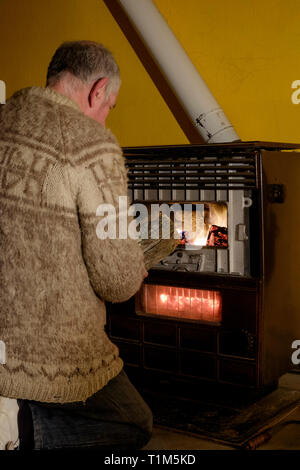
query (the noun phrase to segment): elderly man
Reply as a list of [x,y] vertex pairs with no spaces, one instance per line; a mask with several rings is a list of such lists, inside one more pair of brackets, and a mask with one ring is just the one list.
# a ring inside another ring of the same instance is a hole
[[[120,84],[119,69],[110,52],[101,45],[90,41],[63,43],[55,52],[48,69],[46,88],[31,87],[15,93],[0,110],[0,260],[1,291],[0,302],[0,416],[15,416],[18,398],[19,414],[20,448],[49,449],[71,448],[104,449],[137,449],[143,447],[151,437],[152,423],[151,412],[122,370],[123,364],[116,347],[105,334],[105,301],[120,302],[127,300],[137,292],[146,274],[143,253],[136,240],[107,238],[100,240],[95,231],[100,218],[96,216],[97,206],[108,203],[118,207],[118,198],[127,194],[127,177],[122,153],[114,136],[105,127],[106,117],[115,105]],[[0,425],[1,448],[14,447],[18,435],[6,436]]]

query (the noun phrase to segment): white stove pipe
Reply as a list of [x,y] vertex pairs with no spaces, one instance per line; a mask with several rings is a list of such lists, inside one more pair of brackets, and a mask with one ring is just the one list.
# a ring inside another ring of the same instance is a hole
[[212,95],[210,91],[181,45],[156,7],[151,0],[119,0],[120,3],[153,55],[169,83],[191,119],[195,127],[206,143],[211,143],[232,142],[240,139],[226,116],[220,106]]
[[0,104],[5,104],[6,100],[6,86],[4,81],[0,80]]

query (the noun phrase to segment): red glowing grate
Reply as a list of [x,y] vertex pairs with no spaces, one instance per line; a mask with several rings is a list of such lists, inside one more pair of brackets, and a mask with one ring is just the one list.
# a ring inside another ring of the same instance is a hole
[[213,322],[221,322],[222,318],[222,313],[221,308],[222,300],[220,292],[211,290],[205,290],[185,288],[156,285],[144,284],[140,292],[140,303],[143,313],[155,314],[156,315],[168,316],[185,319],[198,320]]

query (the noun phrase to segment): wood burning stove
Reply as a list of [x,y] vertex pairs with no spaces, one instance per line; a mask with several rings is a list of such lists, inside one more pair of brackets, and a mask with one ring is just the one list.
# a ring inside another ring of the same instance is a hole
[[188,243],[184,231],[177,249],[153,268],[138,294],[126,303],[108,305],[107,331],[111,338],[119,347],[128,375],[138,388],[164,389],[169,392],[189,394],[206,386],[216,389],[227,388],[252,392],[257,395],[276,386],[279,377],[291,368],[292,340],[300,338],[298,263],[300,259],[298,232],[290,228],[298,213],[299,189],[300,159],[296,145],[259,142],[229,143],[231,144],[140,147],[124,148],[129,180],[128,192],[133,203],[177,205],[190,204],[192,212],[197,205],[202,208],[205,231],[199,244]]

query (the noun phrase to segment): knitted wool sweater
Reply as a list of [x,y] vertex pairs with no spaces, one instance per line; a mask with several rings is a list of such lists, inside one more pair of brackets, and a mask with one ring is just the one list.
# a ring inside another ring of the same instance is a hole
[[84,401],[119,373],[123,365],[116,346],[106,336],[104,329],[106,319],[105,302],[122,302],[134,295],[140,287],[145,271],[142,251],[135,240],[99,239],[95,231],[100,218],[95,215],[99,204],[108,203],[118,206],[118,196],[127,195],[127,176],[122,152],[113,135],[95,121],[85,116],[73,101],[50,89],[33,87],[17,92],[0,110],[0,338],[2,349],[0,372],[0,395],[46,402],[61,402]]

